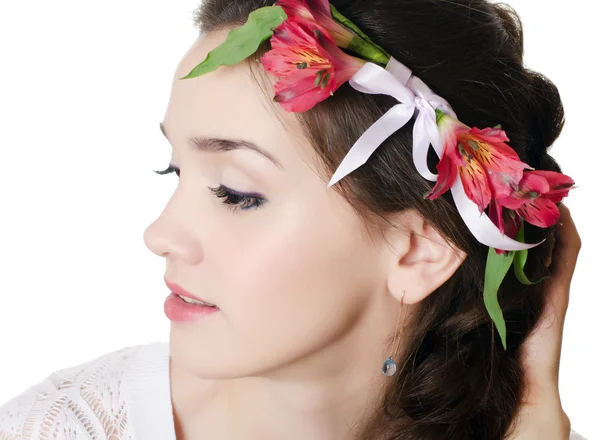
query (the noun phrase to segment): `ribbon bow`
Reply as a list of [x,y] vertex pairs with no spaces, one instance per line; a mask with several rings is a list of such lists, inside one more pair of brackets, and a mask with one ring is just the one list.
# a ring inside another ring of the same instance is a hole
[[[444,147],[437,124],[435,112],[438,108],[456,119],[456,115],[447,101],[433,92],[422,80],[412,75],[412,71],[392,57],[385,69],[373,63],[368,62],[348,81],[355,90],[370,94],[382,94],[394,97],[399,103],[395,105],[368,129],[361,136],[351,148],[328,183],[329,188],[347,175],[364,164],[378,147],[416,115],[413,130],[413,161],[417,170],[421,176],[430,181],[437,181],[437,176],[430,171],[427,165],[427,156],[430,144],[438,156],[442,157]],[[477,205],[466,196],[461,179],[457,178],[451,192],[459,213],[467,226],[477,240],[487,246],[508,251],[529,249],[540,244],[526,244],[512,239],[501,232],[485,213],[480,214]]]

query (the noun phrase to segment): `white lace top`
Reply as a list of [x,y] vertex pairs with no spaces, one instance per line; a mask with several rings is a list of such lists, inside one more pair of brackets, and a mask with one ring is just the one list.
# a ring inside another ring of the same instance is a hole
[[[169,372],[169,347],[167,343],[157,342],[151,344],[129,347],[110,353],[80,365],[55,372],[40,383],[33,386],[0,407],[0,440],[176,440],[171,404]],[[572,432],[569,440],[587,440],[583,437]]]

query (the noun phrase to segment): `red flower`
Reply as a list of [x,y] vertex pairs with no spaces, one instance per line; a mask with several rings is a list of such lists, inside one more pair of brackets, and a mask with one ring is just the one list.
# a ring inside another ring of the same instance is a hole
[[461,122],[446,114],[438,115],[438,125],[444,144],[443,156],[437,166],[438,172],[438,181],[427,197],[432,200],[437,198],[447,191],[454,185],[456,179],[459,175],[468,198],[477,204],[481,214],[489,206],[491,201],[495,199],[509,196],[520,181],[523,175],[523,170],[532,167],[520,161],[516,152],[505,143],[509,140],[504,131],[498,128],[486,128],[482,130],[475,128],[470,128]]
[[522,218],[518,216],[516,212],[512,210],[506,209],[495,199],[492,199],[490,203],[488,216],[493,223],[507,236],[514,239],[522,224]]
[[260,59],[268,72],[280,78],[275,85],[275,100],[281,103],[283,108],[292,112],[303,112],[310,109],[320,102],[326,99],[344,83],[348,81],[367,61],[350,56],[338,48],[325,29],[314,22],[300,16],[287,18],[275,31],[271,41],[272,49]]
[[507,196],[499,199],[497,204],[516,211],[525,221],[542,228],[546,228],[553,225],[558,221],[560,214],[557,206],[573,187],[574,181],[569,176],[556,172],[543,170],[525,171],[522,179],[516,189]]
[[[490,219],[496,226],[501,231],[507,236],[515,240],[515,238],[522,225],[523,220],[515,211],[503,208],[503,207],[496,199],[492,199],[489,206],[489,213],[488,215]],[[495,252],[498,254],[507,254],[507,251],[495,248]]]
[[330,4],[328,0],[277,0],[276,5],[282,7],[288,17],[301,17],[318,24],[323,27],[339,47],[348,48],[355,34],[332,17]]

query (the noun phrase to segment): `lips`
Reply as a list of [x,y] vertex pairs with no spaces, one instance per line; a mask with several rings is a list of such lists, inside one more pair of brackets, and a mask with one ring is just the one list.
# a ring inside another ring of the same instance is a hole
[[170,291],[177,295],[188,298],[205,303],[205,304],[210,306],[217,307],[217,306],[187,291],[180,286],[174,283],[170,282],[165,278],[164,280],[166,284]]

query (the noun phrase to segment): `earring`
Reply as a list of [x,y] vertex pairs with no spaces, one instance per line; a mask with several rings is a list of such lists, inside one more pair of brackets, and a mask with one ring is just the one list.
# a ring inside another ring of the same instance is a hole
[[[397,368],[396,363],[390,355],[384,362],[382,367],[382,371],[385,376],[392,376],[396,374]],[[394,342],[392,345],[393,349],[392,353],[395,354],[397,350],[396,341],[398,334],[398,325],[400,321],[400,316],[403,315],[404,310],[403,301],[405,291],[403,291],[400,302],[401,304],[401,310],[399,314],[395,333]],[[402,333],[403,328],[402,326],[400,334]]]

